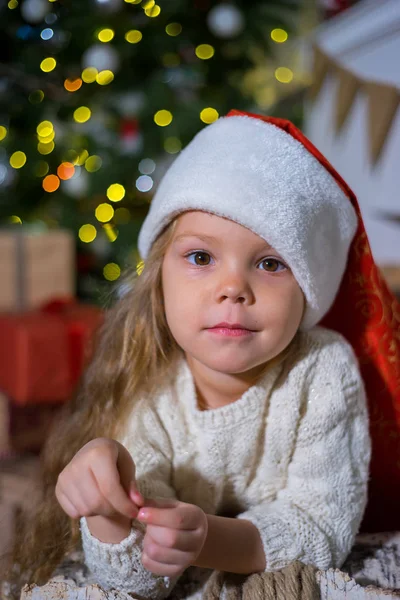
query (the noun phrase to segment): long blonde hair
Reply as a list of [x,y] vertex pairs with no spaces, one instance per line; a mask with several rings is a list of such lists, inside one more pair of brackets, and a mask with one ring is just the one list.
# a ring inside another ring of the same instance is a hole
[[82,446],[92,439],[99,437],[118,438],[120,430],[139,397],[170,382],[172,367],[183,353],[170,333],[164,313],[161,272],[163,257],[172,238],[176,223],[174,219],[156,240],[146,261],[143,272],[138,277],[135,271],[127,274],[121,287],[125,292],[107,312],[106,319],[94,342],[95,351],[76,395],[63,409],[52,429],[41,455],[41,498],[33,513],[20,513],[15,538],[10,553],[3,565],[0,581],[7,582],[8,596],[11,600],[19,600],[20,590],[25,583],[44,584],[67,553],[77,548],[80,543],[79,520],[70,518],[61,508],[55,496],[55,488],[59,474]]

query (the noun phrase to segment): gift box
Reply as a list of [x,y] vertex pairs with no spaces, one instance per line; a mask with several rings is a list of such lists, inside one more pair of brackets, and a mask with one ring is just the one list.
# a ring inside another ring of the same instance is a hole
[[16,226],[10,229],[5,228],[0,230],[0,311],[17,311],[34,309],[54,297],[63,296],[73,296],[75,292],[75,244],[73,234],[66,230],[52,230],[38,232],[28,226]]
[[79,379],[91,351],[91,341],[95,332],[103,320],[103,311],[97,306],[81,304],[69,298],[49,303],[38,310],[19,313],[0,313],[0,388],[14,403],[19,405],[48,403],[53,404],[67,401],[71,396]]
[[62,404],[30,404],[21,406],[12,402],[4,393],[0,392],[0,461],[2,461],[23,455],[27,453],[35,454],[39,454],[42,449],[55,417],[60,413]]

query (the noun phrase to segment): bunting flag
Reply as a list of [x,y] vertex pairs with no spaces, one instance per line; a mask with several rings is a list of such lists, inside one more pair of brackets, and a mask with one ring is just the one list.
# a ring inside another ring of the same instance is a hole
[[332,75],[337,81],[334,121],[334,129],[337,134],[344,125],[358,94],[363,93],[367,95],[368,111],[368,122],[367,126],[369,141],[369,149],[372,164],[376,164],[380,156],[386,140],[389,135],[400,100],[400,90],[394,86],[369,80],[364,80],[354,74],[323,51],[318,46],[314,45],[313,50],[314,55],[313,80],[309,90],[309,96],[312,101],[316,99],[328,74]]

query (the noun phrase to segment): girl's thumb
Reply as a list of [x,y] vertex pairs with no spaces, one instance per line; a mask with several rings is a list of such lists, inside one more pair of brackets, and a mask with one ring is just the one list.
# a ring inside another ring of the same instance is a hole
[[135,481],[131,481],[130,483],[129,490],[129,496],[132,501],[136,504],[142,506],[144,503],[144,499],[142,495],[140,493],[137,488],[137,485]]

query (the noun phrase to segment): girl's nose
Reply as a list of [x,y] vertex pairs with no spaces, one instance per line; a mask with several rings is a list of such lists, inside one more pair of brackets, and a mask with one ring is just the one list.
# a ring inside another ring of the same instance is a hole
[[221,279],[220,283],[217,289],[217,300],[220,302],[227,300],[229,300],[235,303],[250,304],[253,302],[253,294],[250,286],[244,275],[243,277],[237,274],[232,274],[226,273]]

